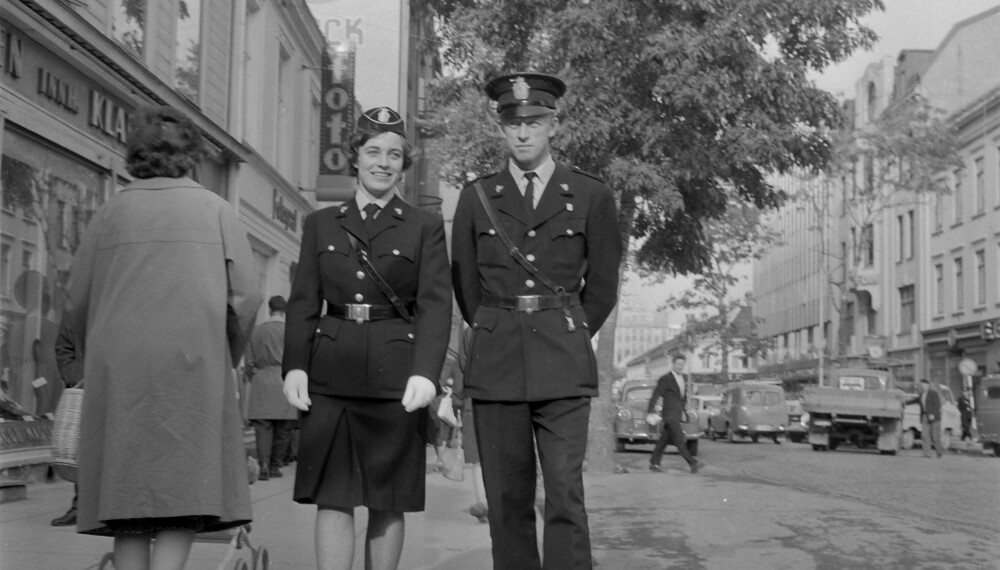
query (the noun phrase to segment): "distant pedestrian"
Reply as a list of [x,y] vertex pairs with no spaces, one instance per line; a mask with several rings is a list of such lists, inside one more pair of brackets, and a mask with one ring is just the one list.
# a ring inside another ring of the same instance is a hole
[[943,450],[941,440],[941,398],[937,390],[932,388],[930,382],[926,379],[921,379],[918,384],[919,394],[915,397],[908,400],[904,404],[919,403],[920,410],[922,450],[924,457],[932,457],[932,447],[939,459],[943,456]]
[[447,349],[452,307],[444,226],[440,217],[403,202],[396,189],[412,160],[403,120],[395,110],[383,107],[364,112],[349,143],[350,164],[356,176],[355,196],[343,204],[318,210],[305,218],[298,265],[288,302],[283,366],[285,396],[303,413],[293,498],[296,502],[317,505],[315,544],[318,568],[352,568],[355,542],[354,508],[368,508],[364,567],[385,570],[398,567],[405,533],[404,512],[423,511],[425,501],[427,406],[434,397]]
[[960,413],[962,434],[961,435],[960,441],[973,440],[971,429],[973,414],[973,409],[970,390],[965,389],[960,397],[958,401],[958,408]]
[[242,355],[260,299],[253,286],[257,275],[246,234],[227,201],[186,176],[202,158],[201,134],[189,118],[170,107],[138,109],[130,121],[126,167],[135,180],[108,201],[92,219],[76,253],[68,286],[66,314],[74,331],[84,336],[86,390],[80,434],[78,533],[113,536],[115,569],[184,568],[196,532],[221,530],[248,523],[252,516],[239,406],[231,372]]
[[[54,350],[57,364],[63,383],[66,388],[80,387],[83,380],[84,366],[82,351],[82,339],[78,338],[70,326],[70,319],[64,315],[60,322]],[[78,483],[74,483],[74,494],[69,511],[51,521],[51,526],[71,526],[77,523],[78,498],[79,492]]]
[[280,468],[288,454],[288,448],[291,443],[292,423],[297,417],[298,412],[287,400],[283,393],[283,382],[281,376],[281,364],[284,345],[286,299],[281,296],[272,296],[268,301],[270,317],[254,329],[245,356],[249,386],[248,395],[249,403],[247,416],[255,433],[257,457],[260,464],[259,480],[266,481],[273,477],[283,477]]
[[[650,462],[650,470],[658,472],[663,470],[660,464],[667,444],[673,444],[683,459],[687,462],[692,473],[696,473],[704,465],[701,461],[693,457],[687,448],[681,422],[686,407],[688,387],[683,371],[687,358],[682,354],[676,354],[669,360],[668,371],[659,378],[648,405],[646,422],[652,426],[662,422],[661,432],[653,451]],[[655,410],[661,398],[663,403],[660,413],[656,415]]]

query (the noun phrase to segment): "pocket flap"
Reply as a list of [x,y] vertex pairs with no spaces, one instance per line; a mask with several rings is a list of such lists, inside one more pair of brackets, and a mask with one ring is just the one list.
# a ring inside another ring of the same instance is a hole
[[555,239],[562,237],[571,237],[585,233],[586,220],[582,218],[572,218],[563,220],[555,220],[550,223],[550,238]]
[[482,329],[492,333],[497,323],[497,313],[493,311],[487,311],[480,310],[477,313],[472,325],[474,329]]
[[339,333],[341,326],[347,321],[326,315],[322,317],[317,324],[316,336],[325,336],[332,339],[336,339]]

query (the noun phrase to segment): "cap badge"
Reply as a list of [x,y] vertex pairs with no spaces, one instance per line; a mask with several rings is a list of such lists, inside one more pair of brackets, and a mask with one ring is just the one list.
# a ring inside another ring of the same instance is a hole
[[383,107],[379,111],[377,117],[378,122],[385,123],[389,122],[391,116],[388,109]]
[[528,99],[530,90],[529,86],[523,77],[518,77],[512,80],[513,86],[513,90],[512,88],[514,98],[522,100]]

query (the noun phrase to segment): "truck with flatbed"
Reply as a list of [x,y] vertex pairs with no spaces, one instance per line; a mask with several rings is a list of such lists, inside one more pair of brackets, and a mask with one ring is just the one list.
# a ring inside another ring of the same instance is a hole
[[882,454],[895,455],[900,448],[901,442],[905,393],[897,388],[891,371],[860,368],[840,368],[830,370],[819,385],[804,386],[801,394],[802,408],[808,415],[808,441],[815,451],[835,450],[840,444],[849,443],[862,449],[874,447]]

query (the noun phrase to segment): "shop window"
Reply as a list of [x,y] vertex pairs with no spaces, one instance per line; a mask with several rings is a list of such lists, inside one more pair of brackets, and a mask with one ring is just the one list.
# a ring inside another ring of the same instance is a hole
[[147,0],[114,0],[113,6],[112,29],[112,36],[130,53],[141,60],[144,54],[145,36],[147,17]]
[[199,99],[201,76],[201,10],[202,4],[201,0],[179,0],[178,5],[178,22],[175,49],[174,87],[180,93],[193,102],[198,103]]
[[11,290],[11,283],[10,279],[11,269],[11,260],[12,246],[8,243],[0,244],[0,296],[9,298]]
[[915,290],[913,284],[899,288],[900,312],[900,327],[899,332],[902,334],[907,334],[911,332],[911,328],[915,321]]

